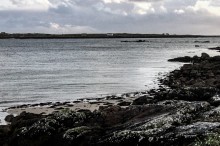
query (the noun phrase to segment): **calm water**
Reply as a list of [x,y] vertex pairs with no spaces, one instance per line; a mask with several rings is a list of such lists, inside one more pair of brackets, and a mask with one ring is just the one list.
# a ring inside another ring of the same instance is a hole
[[[218,54],[213,51],[209,51],[205,48],[218,46],[220,42],[219,38],[201,38],[191,39],[144,39],[150,42],[136,43],[126,43],[121,41],[126,39],[77,39],[25,40],[17,40],[13,39],[7,40],[0,40],[0,107],[5,107],[13,105],[32,102],[73,100],[78,98],[87,97],[103,96],[107,94],[113,94],[145,90],[156,86],[155,82],[159,72],[164,73],[179,67],[180,63],[168,63],[167,59],[179,56],[187,55],[191,56],[205,52],[212,52],[212,54]],[[193,47],[199,43],[194,43],[195,40],[210,40],[212,43],[203,44],[198,48]]]

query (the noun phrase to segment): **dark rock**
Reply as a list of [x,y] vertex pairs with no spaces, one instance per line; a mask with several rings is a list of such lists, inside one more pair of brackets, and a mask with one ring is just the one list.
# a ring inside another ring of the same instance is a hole
[[5,137],[9,135],[7,134],[9,134],[11,130],[9,126],[7,125],[0,125],[0,140],[1,142],[1,137]]
[[188,56],[184,56],[186,57],[180,57],[172,59],[170,59],[167,61],[174,62],[192,62],[192,58]]
[[220,56],[215,56],[213,57],[212,57],[208,60],[211,62],[216,62],[220,61]]
[[127,106],[131,105],[131,102],[130,102],[123,101],[117,104],[120,106]]
[[220,51],[220,47],[215,47],[211,48],[208,49],[212,50],[215,50]]
[[74,103],[80,103],[82,101],[77,100],[75,101],[72,102]]
[[136,43],[144,42],[148,42],[150,41],[142,40],[136,40],[134,41],[120,41],[123,42],[138,42]]
[[194,43],[210,43],[210,41],[194,41]]
[[5,121],[8,122],[12,122],[12,121],[14,118],[14,116],[12,115],[8,115],[5,117]]
[[211,104],[216,106],[220,105],[220,98],[218,94],[216,95],[214,95],[214,96],[209,99],[211,100],[209,100]]
[[90,110],[86,109],[81,109],[76,112],[92,112]]
[[142,105],[152,103],[153,101],[152,97],[144,96],[142,96],[138,98],[133,101],[132,105]]
[[206,53],[202,53],[201,56],[202,59],[208,59],[210,56]]
[[61,107],[57,107],[57,108],[54,109],[56,110],[63,110],[65,108]]
[[7,146],[6,142],[10,139],[10,137],[11,129],[9,125],[0,125],[0,145],[3,146]]
[[17,129],[23,127],[32,125],[33,123],[46,116],[38,114],[36,114],[29,113],[23,112],[18,116],[14,117],[11,122],[11,125],[13,129],[15,128]]
[[102,131],[101,129],[97,127],[93,127],[81,126],[82,127],[78,127],[70,129],[69,129],[63,134],[63,138],[68,145],[83,145],[85,146],[90,145],[94,145],[96,144],[92,142],[96,140],[95,139],[101,138],[99,137],[102,133]]

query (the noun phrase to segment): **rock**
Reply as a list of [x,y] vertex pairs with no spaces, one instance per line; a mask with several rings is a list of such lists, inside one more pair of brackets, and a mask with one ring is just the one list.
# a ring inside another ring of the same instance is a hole
[[220,61],[220,56],[215,56],[208,59],[210,60],[208,61],[212,62],[216,62]]
[[5,137],[9,134],[11,130],[9,126],[7,125],[0,125],[0,139],[1,141],[1,137]]
[[120,41],[123,42],[139,42],[137,43],[144,42],[148,42],[150,41],[142,40],[136,40],[134,41]]
[[170,59],[167,61],[174,62],[191,62],[192,60],[192,58],[188,56],[184,56],[186,57],[180,57],[172,59]]
[[150,97],[146,96],[142,96],[138,98],[133,101],[132,105],[142,105],[152,103],[153,99]]
[[78,127],[70,129],[69,129],[64,133],[63,138],[71,141],[78,139],[89,133],[92,133],[92,129],[90,127],[84,126],[80,126],[82,127]]
[[202,53],[201,56],[202,59],[208,59],[210,56],[206,53]]
[[214,95],[214,96],[209,99],[211,100],[209,100],[212,105],[216,106],[220,105],[220,97],[217,93],[217,95]]
[[131,105],[131,102],[130,102],[123,101],[119,103],[116,105],[123,106],[127,106]]
[[198,138],[199,137],[203,137],[208,136],[209,132],[218,131],[220,127],[220,123],[216,122],[217,123],[205,122],[198,122],[185,126],[173,127],[161,129],[158,128],[147,131],[138,131],[126,130],[122,131],[113,134],[115,135],[108,139],[105,139],[102,144],[103,144],[120,145],[118,144],[136,146],[137,144],[140,145],[160,145],[165,146],[176,145],[181,146],[188,145]]
[[204,53],[203,52],[202,57],[198,57],[194,56],[192,59],[193,64],[186,64],[181,67],[180,70],[176,70],[171,72],[170,75],[165,79],[167,80],[162,81],[162,83],[167,85],[172,88],[176,88],[188,86],[189,87],[213,87],[220,88],[220,77],[217,77],[217,76],[220,72],[220,63],[219,65],[220,58],[219,56],[211,57],[208,54]]
[[68,143],[65,145],[79,145],[83,146],[84,144],[84,146],[91,145],[95,145],[95,143],[93,143],[94,140],[100,138],[101,133],[102,135],[102,131],[101,129],[97,127],[93,127],[81,126],[82,127],[78,127],[70,129],[69,129],[63,134],[63,138],[66,143]]
[[12,129],[18,129],[22,127],[29,126],[31,125],[40,119],[44,118],[45,116],[46,115],[35,114],[23,112],[18,116],[14,117],[11,122],[11,125]]
[[173,99],[177,100],[194,101],[206,101],[208,100],[219,92],[220,91],[216,88],[195,87],[189,87],[187,88],[182,88],[172,89],[168,91],[164,92],[160,92],[155,95],[155,99],[162,100],[169,100]]
[[9,141],[7,140],[11,138],[9,136],[11,132],[12,131],[9,125],[0,125],[0,145],[3,146],[8,146],[4,144]]
[[220,47],[214,47],[212,48],[207,48],[211,50],[216,50],[220,51]]
[[194,41],[194,43],[210,43],[210,41]]
[[12,115],[8,115],[5,117],[5,121],[8,122],[12,122],[12,121],[14,118],[14,116]]
[[54,134],[56,131],[56,126],[57,128],[59,124],[55,119],[45,118],[46,119],[42,119],[37,122],[36,122],[31,126],[27,128],[28,127],[22,127],[20,130],[19,136],[24,136],[30,138],[41,137],[43,135],[49,135],[47,136]]
[[[182,137],[181,136],[177,137],[177,133],[182,134],[178,132],[177,128],[188,123],[193,120],[197,116],[196,111],[206,111],[210,109],[208,102],[197,102],[175,101],[168,101],[159,103],[159,104],[171,109],[170,110],[166,110],[155,113],[152,115],[145,115],[145,120],[140,120],[136,125],[128,124],[127,130],[122,130],[116,131],[108,137],[104,137],[104,140],[99,141],[100,145],[137,145],[164,145],[177,144],[181,141]],[[209,128],[212,129],[218,127],[217,124]],[[193,126],[198,129],[203,128],[198,126]],[[186,141],[190,138],[186,137]],[[195,138],[197,134],[199,135],[200,133],[196,133]],[[202,123],[201,126],[205,126]],[[179,143],[182,145],[185,143]],[[202,129],[201,131],[205,133]],[[169,104],[166,103],[169,102]]]

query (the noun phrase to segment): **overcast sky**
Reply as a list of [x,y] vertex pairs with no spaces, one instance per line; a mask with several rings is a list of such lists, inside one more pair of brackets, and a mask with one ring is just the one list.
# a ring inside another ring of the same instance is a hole
[[159,33],[182,34],[207,34],[211,35],[216,34],[220,34],[220,0],[1,0],[0,5],[0,31],[13,33],[14,32],[23,32],[58,33],[104,33],[108,32],[139,33]]

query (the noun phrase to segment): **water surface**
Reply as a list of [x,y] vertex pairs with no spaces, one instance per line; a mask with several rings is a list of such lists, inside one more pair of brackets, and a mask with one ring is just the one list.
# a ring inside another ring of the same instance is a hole
[[[150,42],[137,43],[133,42],[120,42],[124,40],[138,40],[136,39],[55,39],[35,40],[31,39],[27,40],[10,39],[6,40],[0,40],[0,107],[6,107],[17,104],[39,102],[72,100],[84,97],[99,97],[108,94],[113,94],[138,91],[145,90],[156,86],[155,82],[159,72],[165,73],[172,70],[182,65],[179,63],[173,63],[167,62],[167,59],[179,56],[190,55],[188,56],[198,55],[202,52],[208,52],[214,54],[219,54],[214,51],[209,51],[205,48],[218,46],[220,42],[219,38],[199,38],[195,39],[189,38],[173,39],[165,38],[163,39],[143,39]],[[195,40],[208,40],[212,43],[200,44],[200,48],[195,48]]]

